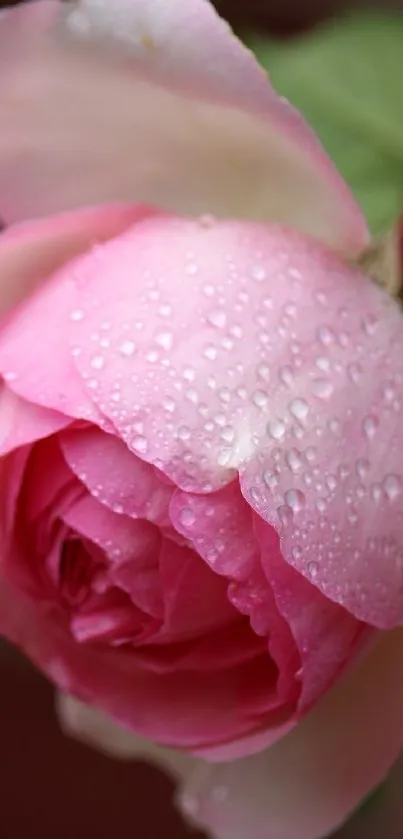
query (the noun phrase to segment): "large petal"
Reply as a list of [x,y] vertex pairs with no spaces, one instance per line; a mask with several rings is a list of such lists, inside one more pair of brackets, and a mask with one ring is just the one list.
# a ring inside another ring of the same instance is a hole
[[75,311],[69,271],[62,270],[66,263],[74,274],[74,259],[80,254],[119,234],[149,211],[137,206],[112,205],[57,215],[53,218],[14,225],[0,235],[0,316],[46,280],[54,279],[43,288],[37,289],[30,299],[22,303],[12,316],[5,319],[0,335],[0,372],[7,381],[10,389],[35,404],[77,417],[100,420],[78,380],[72,364],[68,336],[69,318],[80,318],[80,311]]
[[[206,228],[196,222],[167,219],[149,219],[82,262],[77,287],[77,303],[85,314],[81,321],[71,323],[72,341],[81,351],[75,360],[85,383],[91,374],[94,354],[103,356],[92,398],[113,423],[131,450],[166,473],[182,490],[207,493],[230,482],[239,469],[243,493],[253,508],[280,533],[283,557],[329,597],[366,622],[387,628],[403,621],[403,571],[402,560],[403,470],[399,395],[403,378],[403,342],[402,315],[398,306],[372,282],[308,240],[272,226],[221,223]],[[109,324],[109,348],[96,350],[89,338],[106,319]]]
[[48,278],[66,263],[85,250],[118,234],[136,220],[141,212],[138,208],[130,206],[111,206],[77,211],[73,213],[57,215],[53,218],[12,226],[0,235],[0,316],[32,291],[38,284]]
[[267,751],[253,757],[209,769],[202,768],[190,775],[182,796],[183,807],[193,820],[210,831],[215,839],[322,839],[338,826],[370,791],[383,780],[386,773],[396,759],[402,746],[402,729],[401,710],[403,698],[403,638],[400,630],[395,633],[384,635],[370,654],[326,696],[311,714],[289,735]]
[[[9,13],[0,22],[0,73],[4,81],[0,96],[0,211],[10,220],[110,200],[146,201],[178,212],[276,220],[289,223],[344,252],[355,253],[364,246],[367,235],[365,223],[349,192],[315,138],[298,113],[276,95],[250,53],[242,47],[206,0],[147,0],[75,3],[72,11],[60,4],[42,0],[44,15]],[[60,18],[60,25],[50,25],[49,18]]]

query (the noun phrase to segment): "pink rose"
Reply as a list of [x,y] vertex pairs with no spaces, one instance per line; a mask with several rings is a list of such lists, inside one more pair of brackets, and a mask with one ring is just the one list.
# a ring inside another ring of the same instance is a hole
[[[348,263],[367,243],[366,225],[349,192],[300,116],[274,93],[263,74],[205,0],[121,0],[113,6],[89,0],[70,7],[44,0],[0,18],[0,67],[8,87],[0,95],[0,213],[10,225],[0,240],[0,282],[7,290],[0,341],[2,459],[0,628],[65,692],[96,706],[138,735],[221,764],[194,780],[201,820],[222,839],[312,839],[325,835],[383,776],[400,749],[403,645],[397,628],[403,620],[403,472],[399,394],[403,377],[401,312],[395,303]],[[10,314],[10,307],[28,292],[33,293]]]

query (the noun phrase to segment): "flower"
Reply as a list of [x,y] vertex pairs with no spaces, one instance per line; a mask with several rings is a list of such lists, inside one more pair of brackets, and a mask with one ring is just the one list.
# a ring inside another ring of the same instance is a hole
[[[1,56],[8,82],[0,97],[0,212],[9,226],[0,238],[0,286],[7,288],[0,342],[2,456],[0,628],[67,693],[96,706],[142,737],[221,764],[212,774],[234,787],[244,810],[244,771],[253,781],[254,839],[295,839],[295,820],[300,821],[298,839],[313,839],[326,833],[380,779],[398,752],[397,712],[402,692],[398,675],[402,647],[398,628],[403,614],[402,557],[403,470],[398,419],[402,368],[401,312],[394,301],[349,263],[367,244],[367,227],[350,193],[301,117],[274,93],[263,74],[205,0],[122,0],[113,6],[91,0],[68,6],[45,0],[0,18]],[[222,839],[250,834],[250,822],[212,796],[203,819]],[[384,732],[364,745],[357,718],[389,707]],[[346,735],[354,747],[354,777],[347,790],[333,751]],[[341,788],[312,807],[305,793],[323,770],[323,783],[332,782],[331,763]],[[267,793],[264,773],[282,783]],[[300,770],[319,733],[311,764]],[[296,797],[291,813],[287,803],[291,784]]]

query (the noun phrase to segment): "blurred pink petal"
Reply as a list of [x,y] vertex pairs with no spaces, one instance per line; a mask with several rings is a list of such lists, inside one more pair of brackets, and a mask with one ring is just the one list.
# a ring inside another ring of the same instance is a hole
[[175,780],[184,776],[195,763],[190,757],[178,751],[160,748],[152,743],[137,736],[119,726],[103,713],[81,702],[66,694],[59,694],[57,698],[57,709],[61,726],[66,734],[82,741],[93,747],[103,751],[110,756],[123,760],[151,760],[173,776]]
[[383,780],[388,770],[398,756],[402,745],[401,711],[403,699],[403,638],[401,630],[384,636],[360,664],[329,693],[294,731],[268,750],[253,757],[211,767],[203,766],[190,771],[181,794],[182,807],[191,819],[217,839],[295,839],[322,839],[343,822],[361,799]]
[[[0,94],[0,213],[10,220],[111,200],[145,201],[178,212],[274,220],[288,223],[348,254],[360,251],[368,238],[365,223],[349,191],[301,117],[274,92],[252,55],[237,41],[206,0],[146,0],[74,4],[74,8],[43,0],[26,11],[9,12],[0,23],[0,69],[7,82]],[[38,15],[35,27],[31,23],[36,8]],[[57,21],[53,27],[48,22],[53,15]],[[43,3],[44,26],[39,14]]]

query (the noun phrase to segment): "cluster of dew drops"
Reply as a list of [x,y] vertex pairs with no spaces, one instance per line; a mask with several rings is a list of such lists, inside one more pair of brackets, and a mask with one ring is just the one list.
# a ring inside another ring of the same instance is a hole
[[[316,445],[303,445],[307,422],[311,426],[313,414],[316,435],[320,438],[326,433],[335,439],[334,448],[342,450],[344,421],[354,409],[354,404],[346,410],[346,416],[330,416],[324,410],[322,423],[320,407],[333,398],[337,376],[343,375],[357,391],[357,402],[361,382],[365,376],[366,355],[369,339],[376,334],[379,319],[369,312],[361,317],[362,345],[357,341],[348,362],[343,363],[341,352],[352,344],[348,329],[349,313],[346,306],[338,311],[340,327],[337,331],[326,324],[327,297],[325,291],[315,293],[314,305],[323,310],[323,324],[317,327],[315,338],[317,350],[306,390],[298,394],[298,370],[303,364],[295,324],[299,315],[297,303],[291,299],[283,305],[275,334],[267,330],[266,312],[272,312],[274,304],[269,292],[262,299],[262,311],[254,314],[258,350],[255,370],[251,378],[254,390],[249,390],[242,362],[231,362],[231,352],[244,338],[243,326],[236,318],[250,302],[246,283],[240,286],[230,309],[218,287],[207,281],[202,287],[202,294],[211,304],[205,319],[208,326],[214,328],[214,339],[207,340],[202,349],[204,365],[198,370],[186,363],[178,373],[170,360],[176,337],[169,326],[174,307],[168,299],[162,299],[157,284],[150,282],[148,292],[149,301],[155,308],[157,325],[152,346],[147,347],[145,359],[151,372],[154,364],[165,368],[172,379],[172,393],[161,393],[161,404],[165,418],[165,429],[184,445],[181,457],[187,468],[192,467],[193,453],[187,442],[192,440],[193,430],[178,417],[182,398],[192,404],[203,419],[204,447],[218,446],[217,461],[219,467],[242,465],[243,449],[239,437],[240,417],[248,403],[261,418],[257,424],[260,430],[252,431],[246,453],[252,457],[254,449],[262,450],[262,436],[270,443],[262,459],[262,468],[250,493],[251,502],[262,507],[262,493],[268,494],[275,504],[278,527],[293,529],[293,558],[298,560],[303,552],[303,543],[314,523],[307,521],[304,527],[298,527],[298,517],[303,514],[307,503],[307,489],[316,489],[315,507],[322,530],[330,529],[334,546],[340,541],[340,530],[326,519],[326,510],[337,492],[344,493],[347,521],[352,527],[358,522],[356,503],[368,497],[375,504],[383,502],[396,503],[403,487],[401,476],[391,472],[384,475],[382,481],[371,481],[371,445],[379,431],[382,411],[386,418],[400,411],[399,393],[403,377],[386,371],[378,405],[370,407],[361,420],[361,435],[367,451],[367,457],[359,457],[355,463],[342,463],[323,475]],[[110,347],[109,331],[112,324],[105,320],[93,337],[99,348],[90,359],[91,375],[87,376],[87,387],[96,391],[98,385],[96,375],[105,365],[104,351]],[[121,336],[118,350],[122,358],[131,360],[139,350],[135,335],[143,330],[141,320],[123,326],[130,334]],[[152,432],[144,433],[144,422],[132,417],[130,449],[146,457]],[[270,353],[278,340],[288,341],[290,363],[277,365],[274,372],[269,363]],[[302,278],[299,270],[291,265],[289,256],[285,253],[283,273],[291,288],[300,285]],[[263,260],[252,265],[247,281],[265,284],[268,279]],[[214,412],[206,400],[200,399],[197,378],[201,374],[214,397]],[[226,383],[217,380],[213,366],[222,353],[227,353]],[[283,396],[284,413],[273,415],[271,409],[273,383]],[[396,543],[391,539],[380,546],[370,539],[368,549],[397,553]],[[188,251],[185,271],[190,279],[198,273],[198,264]],[[325,539],[315,546],[318,558],[325,552],[332,560],[332,549],[327,547]],[[194,513],[188,509],[183,514],[190,529],[195,520]],[[112,397],[119,412],[120,393],[118,380]],[[77,308],[70,314],[73,321],[83,320],[85,313]],[[316,560],[308,562],[310,575],[314,578],[319,568]],[[211,217],[203,217],[199,223],[207,228],[215,222]],[[284,469],[289,477],[286,491],[281,477]],[[207,477],[202,488],[206,492],[211,491],[212,487]],[[207,458],[202,454],[198,469],[206,466]],[[270,452],[271,464],[266,463]]]

